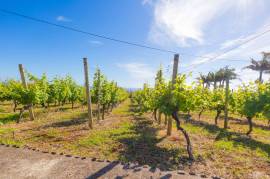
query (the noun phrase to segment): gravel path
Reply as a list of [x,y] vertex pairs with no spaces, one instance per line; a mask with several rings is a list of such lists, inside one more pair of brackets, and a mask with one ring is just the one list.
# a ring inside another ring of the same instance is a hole
[[8,146],[0,145],[0,178],[3,179],[25,178],[29,179],[36,178],[44,179],[47,178],[54,179],[85,178],[90,178],[88,179],[97,178],[112,179],[114,178],[119,179],[123,178],[134,179],[144,179],[156,178],[165,179],[169,178],[186,179],[190,179],[201,178],[198,176],[194,176],[186,173],[182,171],[178,171],[162,172],[158,169],[152,169],[147,166],[137,166],[134,164],[127,165],[123,165],[117,162],[97,161],[93,161],[93,159],[87,158],[76,158],[72,156],[55,155],[38,151],[34,151],[24,148],[6,147]]

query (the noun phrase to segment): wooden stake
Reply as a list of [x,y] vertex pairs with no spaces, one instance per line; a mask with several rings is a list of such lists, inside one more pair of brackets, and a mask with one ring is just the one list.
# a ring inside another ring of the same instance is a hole
[[89,84],[88,69],[88,65],[87,58],[83,58],[84,67],[85,83],[86,94],[87,102],[88,111],[89,127],[91,129],[93,129],[93,123],[92,114],[91,99],[90,89]]
[[166,126],[168,122],[168,117],[169,116],[165,115],[164,124]]
[[162,114],[159,110],[158,112],[158,124],[161,124],[161,120]]
[[101,86],[101,76],[99,68],[98,71],[99,69],[98,74],[98,93],[97,108],[98,111],[97,112],[97,120],[100,121],[100,100]]
[[[23,66],[22,64],[19,64],[19,69],[22,83],[25,89],[28,89],[28,86],[26,82],[25,75],[24,71]],[[29,104],[30,108],[29,106],[29,115],[31,120],[34,120],[35,118],[33,110],[33,104]]]
[[[178,65],[179,59],[179,55],[177,54],[175,54],[174,58],[173,71],[172,78],[172,82],[171,91],[173,90],[175,82],[176,82],[177,75]],[[172,129],[172,119],[170,115],[168,118],[167,134],[169,136],[171,135]]]
[[167,135],[170,136],[172,132],[172,120],[171,116],[168,116],[168,122],[167,131]]
[[227,129],[228,127],[228,110],[229,96],[229,78],[227,78],[226,80],[226,84],[225,99],[225,107],[224,111],[225,115],[224,122],[224,129]]
[[179,54],[175,54],[174,59],[173,69],[172,80],[172,90],[174,87],[174,83],[175,85],[177,75],[178,67],[179,58]]

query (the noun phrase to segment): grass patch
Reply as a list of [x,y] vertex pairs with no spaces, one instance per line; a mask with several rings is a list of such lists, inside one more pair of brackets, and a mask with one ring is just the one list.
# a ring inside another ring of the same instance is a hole
[[233,141],[221,140],[218,141],[217,140],[214,144],[214,145],[217,149],[224,150],[232,152],[234,151],[238,152],[242,152],[246,149],[241,146],[235,146]]
[[184,127],[187,131],[189,133],[194,134],[198,134],[206,136],[210,136],[212,134],[206,130],[202,127],[190,124],[191,123],[186,123],[185,122]]
[[[266,130],[261,128],[255,127],[254,127],[253,131],[255,134],[265,136],[270,136],[270,132],[270,130]],[[270,137],[269,137],[269,141],[270,139]]]
[[125,121],[127,122],[124,122],[117,127],[112,129],[98,130],[91,131],[91,133],[85,138],[79,140],[79,145],[86,147],[97,146],[101,146],[106,145],[111,146],[109,145],[114,144],[119,140],[128,137],[136,135],[132,129],[133,126],[131,122],[129,121]]
[[14,122],[19,118],[19,114],[15,113],[3,113],[1,114],[0,115],[0,125],[3,125],[9,123]]
[[8,134],[13,132],[16,130],[13,128],[0,128],[0,135]]
[[16,139],[15,129],[13,128],[0,128],[0,143],[11,145],[15,145],[22,146],[23,144],[24,143],[20,140]]
[[127,115],[131,114],[130,107],[130,99],[128,99],[125,101],[112,111],[113,114],[118,115]]

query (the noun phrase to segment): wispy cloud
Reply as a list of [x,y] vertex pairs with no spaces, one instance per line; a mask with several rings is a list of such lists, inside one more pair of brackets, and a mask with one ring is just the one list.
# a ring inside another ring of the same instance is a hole
[[57,21],[64,22],[69,22],[72,20],[64,16],[60,15],[61,16],[57,16],[56,19]]
[[141,63],[137,63],[135,62],[133,63],[117,64],[118,67],[121,68],[127,72],[128,72],[132,79],[138,80],[144,82],[152,82],[154,78],[155,74],[154,70],[149,66],[147,64]]
[[[235,88],[237,87],[243,83],[248,83],[248,82],[257,80],[259,77],[259,72],[248,69],[240,69],[236,70],[236,72],[239,76],[239,78],[235,80],[233,80],[231,84],[231,88]],[[263,80],[268,80],[270,77],[270,75],[268,74],[263,74]]]
[[[153,9],[153,19],[150,28],[148,37],[152,43],[163,46],[176,48],[179,47],[187,47],[198,56],[205,56],[210,58],[193,58],[189,57],[183,62],[186,66],[182,66],[185,72],[190,72],[186,70],[194,70],[194,65],[197,71],[210,71],[223,66],[228,65],[236,68],[242,82],[246,82],[250,80],[254,80],[258,78],[258,74],[250,70],[242,70],[243,66],[249,64],[250,57],[260,60],[262,57],[261,51],[270,52],[270,33],[267,34],[254,40],[254,37],[270,29],[270,17],[267,8],[269,5],[269,1],[265,0],[202,0],[157,0],[152,2],[151,6]],[[241,44],[247,41],[249,42],[242,45]],[[265,79],[270,76],[265,75]],[[201,52],[196,53],[197,49]],[[148,4],[147,1],[142,4]],[[182,49],[178,51],[183,51],[186,49]],[[241,82],[238,79],[237,83]]]
[[235,46],[239,45],[247,40],[247,37],[242,37],[244,36],[234,39],[228,40],[227,40],[223,43],[221,45],[220,49],[227,49],[232,47]]
[[[197,58],[191,62],[191,65],[199,65],[204,63],[208,65],[208,70],[210,70],[209,65],[216,61],[225,60],[234,60],[234,59],[243,61],[242,66],[237,66],[236,72],[239,76],[239,79],[234,81],[232,84],[233,88],[237,86],[244,81],[246,83],[250,81],[255,81],[258,77],[258,72],[247,69],[242,68],[248,64],[249,64],[250,58],[255,58],[257,61],[262,59],[262,52],[270,52],[270,43],[269,45],[270,37],[270,33],[264,35],[252,41],[248,40],[252,39],[263,32],[270,30],[270,26],[264,25],[259,28],[255,33],[226,41],[220,45],[220,47],[217,51],[211,52],[213,53],[204,54],[204,56],[209,56],[214,57],[220,54],[229,49],[233,49],[227,53],[223,55],[221,55],[217,58],[213,60],[214,59],[205,59]],[[270,75],[264,74],[264,80],[269,79]],[[239,47],[239,45],[246,41],[250,41],[246,43]],[[234,47],[238,47],[235,50]]]
[[154,9],[154,17],[149,35],[150,40],[155,43],[162,44],[173,43],[179,46],[188,46],[192,44],[203,44],[205,35],[206,29],[210,28],[211,23],[219,18],[227,15],[229,11],[234,10],[239,16],[244,15],[247,10],[254,10],[254,8],[260,6],[264,0],[237,0],[239,1],[231,0],[207,0],[209,1],[201,0],[160,0],[155,2]]
[[90,44],[95,46],[99,46],[103,45],[103,42],[96,40],[90,40],[89,42]]
[[[261,52],[266,51],[264,52],[269,52],[270,50],[270,43],[269,45],[270,37],[270,32],[266,33],[264,32],[270,31],[270,18],[269,21],[266,21],[265,24],[258,28],[255,33],[247,35],[248,36],[242,36],[238,38],[227,40],[224,42],[220,44],[220,48],[217,50],[213,52],[207,54],[203,54],[203,56],[214,57],[220,54],[222,54],[221,55],[214,59],[207,59],[197,58],[191,62],[192,65],[196,65],[198,64],[216,61],[226,59],[248,60],[251,57],[259,59],[261,58]],[[223,53],[227,51],[227,50],[231,50],[224,54]],[[258,36],[258,35],[263,34],[262,36]]]
[[146,4],[152,5],[153,4],[153,0],[142,0],[142,5],[148,5]]

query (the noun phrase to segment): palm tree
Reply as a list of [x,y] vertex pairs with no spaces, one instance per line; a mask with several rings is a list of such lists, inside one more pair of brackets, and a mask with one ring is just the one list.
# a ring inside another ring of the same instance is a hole
[[201,72],[200,75],[197,79],[202,82],[203,86],[203,87],[207,87],[209,83],[207,76],[202,74]]
[[229,80],[233,80],[237,78],[237,74],[235,73],[235,69],[233,68],[230,69],[227,65],[224,69],[223,67],[224,73],[224,80],[229,79]]
[[215,72],[209,72],[207,76],[208,82],[209,80],[209,84],[210,86],[213,81],[214,90],[216,87],[216,81],[217,83],[216,78]]
[[224,85],[224,74],[223,69],[221,69],[219,70],[216,72],[215,71],[216,82],[219,83],[219,87],[221,87],[223,82]]
[[262,77],[263,73],[270,72],[270,62],[266,60],[265,54],[263,60],[257,61],[252,58],[251,59],[251,64],[243,68],[248,69],[250,69],[255,71],[259,71],[259,79],[258,79],[261,84],[263,82]]
[[232,68],[231,70],[228,66],[225,67],[220,69],[216,72],[215,73],[215,77],[216,83],[219,82],[219,87],[222,87],[223,89],[224,85],[224,84],[227,78],[230,80],[233,80],[237,78],[237,74],[235,73],[235,69]]

